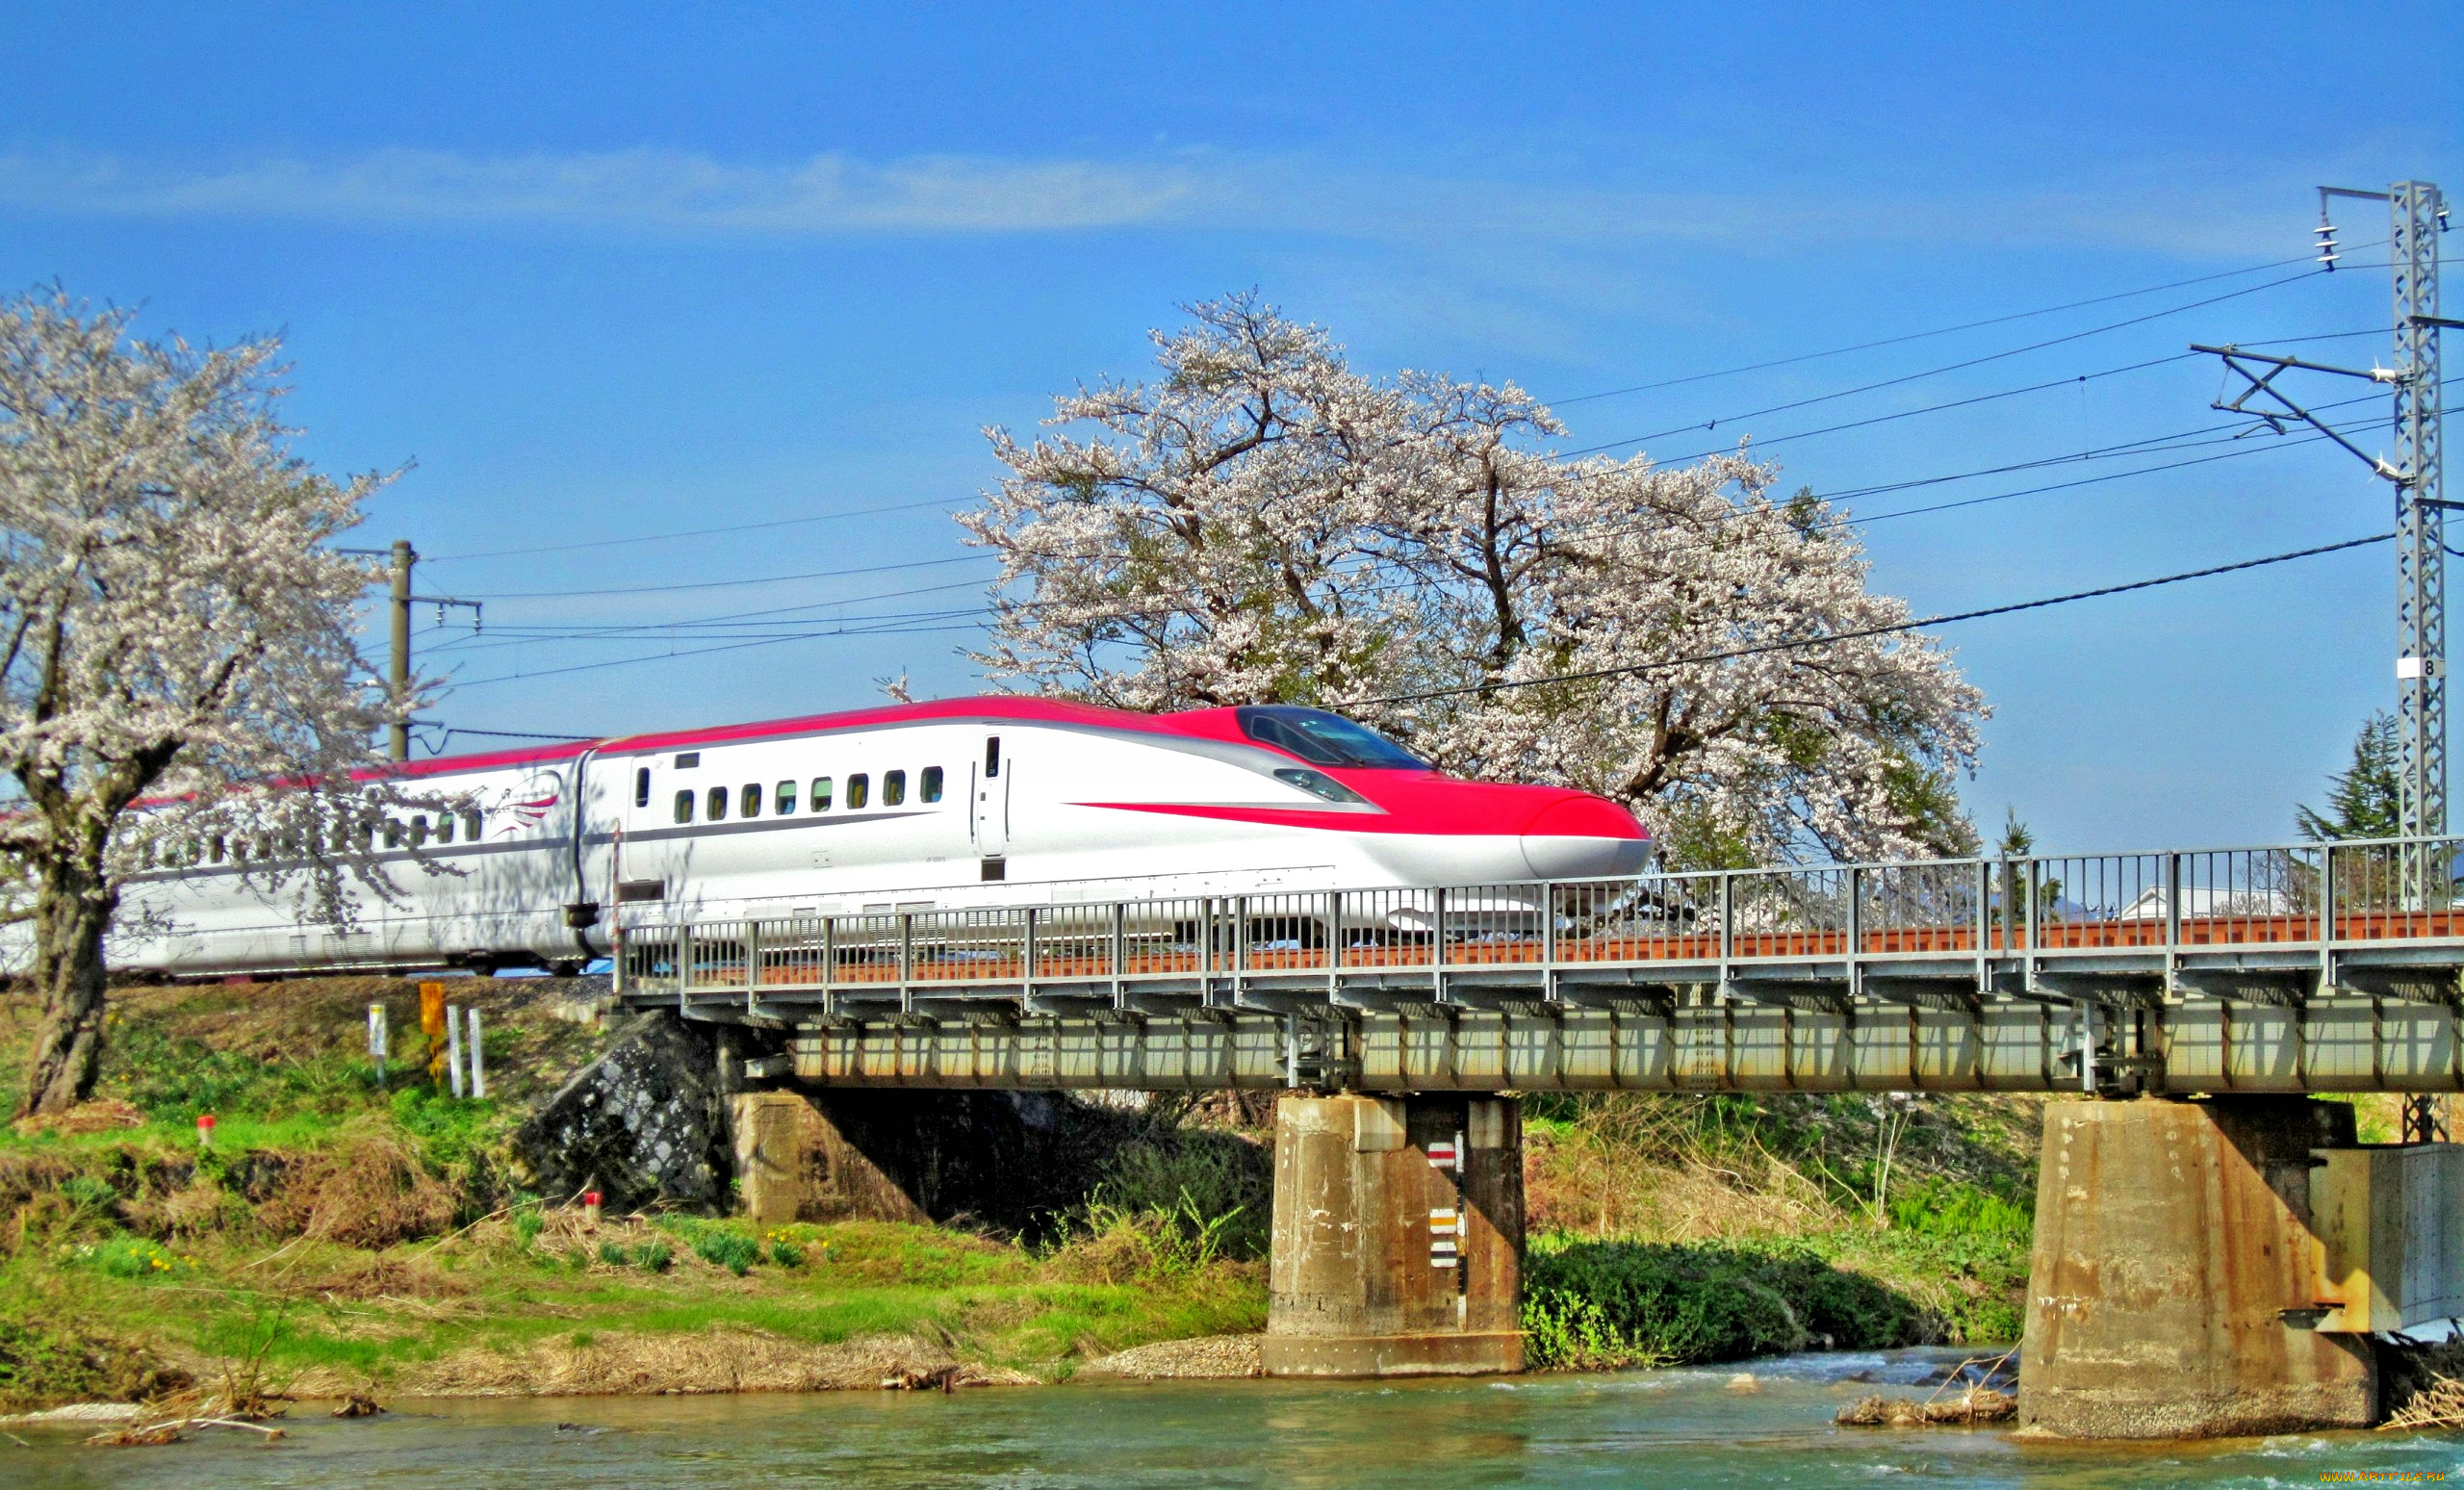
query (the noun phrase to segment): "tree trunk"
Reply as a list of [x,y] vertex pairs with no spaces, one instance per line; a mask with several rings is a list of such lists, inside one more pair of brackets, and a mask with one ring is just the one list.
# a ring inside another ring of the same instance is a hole
[[117,898],[99,874],[76,864],[45,864],[34,922],[33,988],[41,1000],[41,1014],[16,1115],[62,1112],[83,1100],[90,1092],[98,1070],[106,985],[102,943]]

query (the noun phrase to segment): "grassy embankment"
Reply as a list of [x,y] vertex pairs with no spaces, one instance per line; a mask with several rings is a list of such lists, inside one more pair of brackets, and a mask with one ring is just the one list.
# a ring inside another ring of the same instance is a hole
[[[595,1231],[526,1192],[507,1141],[526,1103],[598,1053],[598,1031],[554,1018],[536,984],[457,983],[486,1012],[492,1099],[460,1103],[433,1092],[419,1062],[398,1062],[382,1091],[356,1047],[368,1000],[385,998],[397,1032],[417,1029],[413,986],[384,979],[120,991],[99,1099],[67,1125],[0,1133],[0,1403],[22,1404],[240,1375],[298,1391],[622,1391],[875,1385],[885,1376],[952,1363],[984,1376],[1055,1378],[1090,1357],[1150,1341],[1260,1328],[1268,1199],[1264,1163],[1226,1163],[1227,1144],[1177,1143],[1186,1114],[1157,1114],[1145,1137],[1111,1154],[1098,1195],[1032,1240],[877,1223],[774,1228],[679,1215],[609,1220]],[[1781,1349],[2013,1341],[2024,1285],[2040,1106],[2034,1097],[1620,1096],[1528,1098],[1527,1310],[1534,1365],[1578,1368],[1736,1359]],[[0,998],[0,1081],[14,1076],[31,1015],[21,1000]],[[193,1122],[206,1110],[220,1118],[212,1149],[199,1150]],[[2366,1109],[2366,1139],[2391,1119]]]
[[[380,979],[119,991],[98,1099],[64,1125],[0,1133],[0,1405],[147,1395],[182,1382],[300,1392],[641,1391],[875,1386],[886,1376],[949,1366],[994,1379],[1060,1376],[1086,1358],[1152,1340],[1259,1328],[1263,1321],[1260,1204],[1206,1226],[1191,1218],[1234,1210],[1242,1175],[1172,1162],[1170,1134],[1119,1152],[1108,1189],[1034,1244],[923,1226],[867,1223],[773,1228],[680,1215],[608,1220],[596,1228],[526,1193],[507,1142],[526,1101],[596,1054],[597,1032],[548,1016],[544,1001],[521,983],[455,985],[485,1011],[492,1098],[459,1102],[433,1092],[421,1063],[398,1063],[380,1091],[368,1061],[352,1052],[369,1000],[386,998],[395,1030],[417,1030],[413,986]],[[14,1074],[30,1022],[29,1010],[0,999],[0,1068]],[[1201,1196],[1177,1219],[1149,1194],[1166,1181]],[[204,1111],[218,1118],[211,1149],[200,1149],[194,1120]]]

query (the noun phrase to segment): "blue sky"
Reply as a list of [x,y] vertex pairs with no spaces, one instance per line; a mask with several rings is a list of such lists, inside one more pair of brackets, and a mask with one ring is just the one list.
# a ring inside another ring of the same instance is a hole
[[[2292,348],[2342,363],[2387,357],[2383,211],[2342,207],[2348,270],[2294,281],[2316,214],[2315,186],[2428,178],[2464,196],[2454,6],[1447,7],[765,9],[54,6],[12,18],[11,86],[0,91],[0,285],[58,281],[200,340],[283,331],[305,454],[331,470],[417,466],[376,502],[368,538],[416,541],[424,591],[486,597],[490,636],[429,632],[427,663],[462,681],[435,717],[461,728],[601,732],[860,704],[902,671],[927,695],[971,688],[962,631],[844,635],[581,672],[548,671],[664,649],[617,641],[509,644],[517,629],[810,606],[803,618],[963,607],[979,595],[948,514],[995,476],[979,427],[1031,424],[1076,379],[1137,372],[1174,304],[1247,287],[1333,330],[1367,371],[1431,367],[1570,398],[2212,275],[2204,283],[1861,352],[1561,405],[1577,446],[1679,429],[1639,448],[1673,460],[1751,433],[1796,483],[1843,492],[2235,427],[2209,410],[2220,370],[2196,359],[2080,379],[2214,342],[2369,332]],[[2369,709],[2393,701],[2392,557],[2384,548],[1946,630],[1996,710],[1969,804],[1989,829],[2015,807],[2050,848],[2278,840]],[[1937,614],[2383,531],[2391,496],[2348,455],[2266,438],[2134,458],[2111,456],[1859,497],[1878,584]],[[1798,409],[1751,413],[2143,317],[2158,319]],[[1883,513],[2229,452],[2232,458],[1928,514]],[[783,520],[752,532],[489,557],[468,555]],[[1932,413],[1912,410],[2043,382],[2061,386]],[[874,571],[693,591],[643,587]],[[2361,391],[2321,378],[2299,386],[2322,402]]]

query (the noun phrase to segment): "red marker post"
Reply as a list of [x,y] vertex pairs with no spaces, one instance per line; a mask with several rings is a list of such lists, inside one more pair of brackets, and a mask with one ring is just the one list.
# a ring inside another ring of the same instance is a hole
[[582,1197],[585,1211],[585,1226],[590,1229],[595,1229],[600,1219],[602,1200],[601,1193],[595,1191],[585,1192]]
[[199,1115],[196,1124],[198,1139],[201,1147],[211,1147],[212,1136],[217,1123],[217,1118],[212,1114],[208,1113]]

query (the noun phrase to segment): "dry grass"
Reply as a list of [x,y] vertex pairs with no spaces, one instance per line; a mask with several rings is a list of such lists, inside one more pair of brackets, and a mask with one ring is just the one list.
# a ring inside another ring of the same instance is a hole
[[370,1130],[356,1133],[308,1158],[257,1211],[258,1219],[272,1231],[372,1250],[442,1232],[451,1223],[456,1210],[452,1192],[427,1172],[415,1149],[395,1134]]
[[132,1104],[118,1097],[107,1095],[93,1098],[57,1115],[34,1115],[17,1120],[14,1125],[17,1132],[30,1136],[47,1133],[70,1135],[120,1130],[143,1126],[146,1120],[145,1115]]

